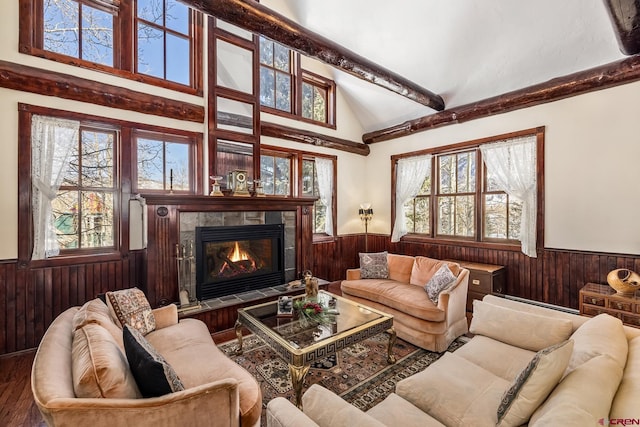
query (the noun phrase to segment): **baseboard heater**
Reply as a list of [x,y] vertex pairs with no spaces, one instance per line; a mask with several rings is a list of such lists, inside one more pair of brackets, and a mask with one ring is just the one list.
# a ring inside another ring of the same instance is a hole
[[524,303],[538,306],[546,308],[564,312],[579,315],[579,310],[574,309],[556,305],[545,303],[524,298],[508,295],[504,295],[505,298],[508,299]]

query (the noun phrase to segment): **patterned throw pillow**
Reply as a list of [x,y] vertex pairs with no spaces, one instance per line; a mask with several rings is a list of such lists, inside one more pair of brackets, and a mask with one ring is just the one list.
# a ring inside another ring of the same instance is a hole
[[139,288],[133,288],[111,292],[107,292],[107,297],[109,304],[118,320],[122,326],[129,325],[135,328],[144,335],[156,329],[155,318],[149,303],[143,292]]
[[387,258],[387,251],[376,253],[359,253],[360,263],[360,273],[362,279],[385,279],[389,277],[388,263]]
[[440,293],[450,287],[455,282],[456,278],[451,271],[447,264],[443,264],[429,280],[426,284],[424,288],[432,302],[437,305]]
[[571,356],[574,343],[571,339],[554,345],[538,351],[528,365],[517,376],[509,389],[505,391],[497,411],[498,426],[510,426],[526,424],[534,412],[554,389],[562,377]]
[[144,397],[155,397],[178,391],[184,390],[184,386],[174,370],[149,342],[145,338],[139,331],[129,325],[125,325],[123,329],[123,339],[127,358],[132,373],[140,391]]

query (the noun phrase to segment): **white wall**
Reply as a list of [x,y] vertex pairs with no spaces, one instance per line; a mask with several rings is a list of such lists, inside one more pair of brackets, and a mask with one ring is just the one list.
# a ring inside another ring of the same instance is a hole
[[545,125],[545,247],[630,254],[640,254],[640,166],[640,136],[638,129],[637,101],[640,97],[640,82],[638,82],[513,112],[431,130],[395,140],[370,145],[372,153],[367,161],[368,196],[372,201],[376,214],[370,228],[373,233],[391,233],[390,199],[391,195],[390,155],[446,145]]

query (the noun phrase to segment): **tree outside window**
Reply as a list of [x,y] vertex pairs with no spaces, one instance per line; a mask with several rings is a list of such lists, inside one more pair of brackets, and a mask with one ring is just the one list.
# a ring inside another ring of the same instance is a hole
[[44,0],[43,7],[43,42],[45,50],[113,67],[114,61],[114,15],[107,11],[94,7],[94,2],[90,0]]
[[[471,146],[467,143],[464,148],[454,152],[433,152],[432,169],[428,173],[416,197],[404,204],[405,223],[408,232],[415,236],[450,238],[482,242],[515,243],[520,242],[523,202],[501,190],[496,179],[485,165],[478,145]],[[518,133],[514,140],[528,134]],[[501,137],[497,140],[508,142],[509,138]],[[478,164],[483,166],[478,170]]]
[[188,192],[193,188],[192,181],[193,176],[191,163],[193,142],[171,135],[164,135],[147,132],[137,132],[134,139],[137,161],[137,190],[156,190],[182,192]]
[[292,101],[293,93],[293,77],[292,54],[290,49],[278,43],[265,38],[261,36],[259,41],[260,73],[260,103],[264,106],[289,113],[293,113],[293,105]]
[[[303,197],[319,197],[318,180],[315,165],[315,161],[310,159],[304,159],[302,163],[302,187],[301,191]],[[319,199],[315,201],[313,211],[313,227],[314,233],[324,233],[325,229],[327,210],[327,206],[326,208]]]
[[184,64],[190,64],[191,39],[190,32],[190,8],[176,0],[136,0],[137,59],[137,72],[186,85],[190,84],[191,67]]
[[117,189],[116,168],[114,160],[117,132],[81,126],[78,144],[73,150],[70,161],[64,172],[64,178],[56,197],[52,202],[52,209],[58,242],[61,250],[115,247],[115,209],[114,200]]
[[271,155],[261,154],[261,166],[260,177],[265,195],[288,196],[291,194],[291,156],[284,154],[280,155],[276,154]]

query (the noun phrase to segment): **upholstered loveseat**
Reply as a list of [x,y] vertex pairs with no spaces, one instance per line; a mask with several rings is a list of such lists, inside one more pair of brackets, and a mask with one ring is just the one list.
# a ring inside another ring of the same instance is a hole
[[[394,326],[398,337],[430,351],[441,352],[445,351],[453,340],[467,332],[466,305],[469,271],[461,267],[456,263],[443,261],[421,256],[417,257],[386,253],[388,271],[385,278],[362,278],[361,269],[348,269],[346,275],[346,279],[341,284],[341,292],[344,297],[394,315]],[[449,287],[440,293],[436,303],[430,299],[424,288],[425,285],[444,264],[448,266],[455,279]]]
[[589,318],[487,295],[482,302],[475,301],[471,332],[475,334],[471,340],[453,353],[446,353],[426,369],[397,383],[395,392],[365,413],[318,385],[311,386],[302,398],[304,413],[282,397],[268,402],[266,416],[269,427],[319,427],[400,426],[406,427],[455,426],[514,426],[527,424],[532,427],[623,425],[639,418],[637,398],[640,393],[640,329],[623,326],[620,320],[606,314]]
[[56,318],[46,332],[37,350],[32,369],[32,390],[35,401],[47,424],[51,426],[201,426],[259,426],[262,407],[261,391],[255,379],[246,371],[222,353],[214,343],[205,323],[194,319],[178,319],[176,306],[172,305],[153,310],[155,329],[143,336],[164,359],[177,375],[184,389],[155,397],[143,397],[130,368],[125,353],[122,328],[102,299],[94,299],[83,306],[68,309]]

